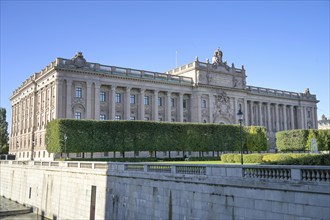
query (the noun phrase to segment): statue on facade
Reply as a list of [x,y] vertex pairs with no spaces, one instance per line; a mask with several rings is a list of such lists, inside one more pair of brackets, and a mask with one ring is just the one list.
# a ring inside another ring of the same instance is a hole
[[77,53],[72,59],[73,63],[77,68],[81,68],[81,67],[85,66],[86,62],[85,58],[83,56],[82,52],[77,52]]
[[217,65],[221,63],[222,63],[222,60],[223,54],[222,52],[219,47],[214,53],[213,57],[212,58],[212,64]]
[[309,88],[306,88],[304,92],[304,94],[309,95],[310,95],[310,91]]

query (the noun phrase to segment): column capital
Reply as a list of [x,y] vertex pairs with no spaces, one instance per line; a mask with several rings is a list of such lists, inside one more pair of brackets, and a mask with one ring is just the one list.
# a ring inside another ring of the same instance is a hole
[[113,85],[111,85],[111,90],[114,91],[115,91],[117,86]]
[[92,83],[91,81],[86,81],[86,83],[87,87],[91,87]]

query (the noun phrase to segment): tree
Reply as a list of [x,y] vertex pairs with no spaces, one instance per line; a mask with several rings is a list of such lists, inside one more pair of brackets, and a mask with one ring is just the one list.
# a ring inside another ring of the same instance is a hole
[[9,137],[8,132],[8,122],[6,120],[6,109],[4,108],[0,108],[0,133],[1,137],[0,150],[0,154],[7,154],[9,149],[8,144]]

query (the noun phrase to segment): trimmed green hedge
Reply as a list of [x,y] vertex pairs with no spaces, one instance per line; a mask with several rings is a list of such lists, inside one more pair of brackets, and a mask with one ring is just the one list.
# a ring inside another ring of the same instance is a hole
[[[101,121],[87,120],[60,119],[51,121],[47,124],[46,143],[48,152],[57,153],[66,152],[70,153],[87,152],[105,152],[146,151],[223,151],[235,151],[240,150],[240,129],[239,125],[200,124],[190,123],[174,123],[141,121]],[[266,129],[259,127],[244,127],[243,132],[243,145],[251,149],[262,151],[267,149]],[[64,140],[64,133],[67,137],[67,141]],[[258,147],[253,148],[254,145]]]
[[321,151],[329,151],[330,149],[330,130],[290,130],[286,131],[281,131],[276,133],[276,142],[277,148],[278,150],[283,152],[290,151],[303,151],[307,150],[308,152],[310,149],[311,138],[316,138],[318,146],[318,150]]
[[[275,154],[243,154],[243,159],[244,163],[255,163],[266,164],[289,165],[321,165],[330,166],[330,154],[311,154],[303,153],[305,154],[287,153],[284,154],[280,153]],[[240,163],[240,154],[222,154],[221,157],[221,161],[228,163]]]
[[[243,154],[243,162],[246,163],[262,163],[263,154]],[[225,163],[240,163],[241,161],[241,155],[239,154],[225,154],[221,155],[221,161]]]
[[304,151],[305,149],[308,134],[308,130],[290,130],[286,131],[281,131],[276,133],[276,145],[278,150],[281,151]]

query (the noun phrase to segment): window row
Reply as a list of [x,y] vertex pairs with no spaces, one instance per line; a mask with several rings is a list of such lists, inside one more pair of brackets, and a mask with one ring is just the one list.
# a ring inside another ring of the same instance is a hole
[[[75,92],[75,98],[82,98],[82,88],[80,87],[76,87]],[[102,91],[101,91],[99,95],[100,102],[105,102],[106,100],[106,92]],[[115,102],[117,103],[121,103],[122,101],[122,94],[120,93],[116,93],[115,96]],[[131,96],[130,94],[130,104],[136,104],[136,95],[132,94]],[[150,96],[144,96],[144,104],[146,105],[150,105]],[[158,106],[163,106],[163,97],[158,97],[157,102]],[[187,101],[185,98],[183,101],[183,108],[187,108]],[[175,99],[173,98],[171,98],[171,106],[174,107],[175,107]],[[203,100],[203,101],[202,105],[206,107],[206,100]]]
[[[82,119],[81,112],[75,112],[75,119]],[[100,114],[99,120],[107,120],[107,118],[105,114]],[[115,115],[115,119],[113,120],[118,120],[116,121],[122,120],[122,116],[120,115]],[[130,120],[136,120],[136,117],[131,115]],[[151,119],[149,117],[145,117],[145,118],[143,119],[147,121]],[[159,116],[158,121],[163,121],[163,119],[164,118],[160,117]],[[173,122],[177,121],[173,118],[170,120]],[[187,120],[185,119],[182,121],[187,122]]]

